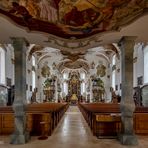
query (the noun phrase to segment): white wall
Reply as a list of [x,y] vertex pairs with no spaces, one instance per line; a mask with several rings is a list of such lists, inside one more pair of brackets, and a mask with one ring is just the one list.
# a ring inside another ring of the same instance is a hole
[[138,86],[137,79],[137,78],[142,76],[144,79],[144,62],[143,58],[144,60],[143,47],[143,43],[137,43],[139,44],[135,44],[134,51],[133,59],[134,58],[135,59],[133,67],[134,68],[133,71],[134,71],[133,78],[133,87],[137,87]]
[[15,82],[14,77],[15,79],[14,72],[14,50],[11,44],[7,44],[9,45],[6,45],[6,54],[5,52],[6,56],[5,59],[6,67],[6,71],[5,69],[6,74],[6,78],[12,79],[11,80],[11,85],[14,85]]

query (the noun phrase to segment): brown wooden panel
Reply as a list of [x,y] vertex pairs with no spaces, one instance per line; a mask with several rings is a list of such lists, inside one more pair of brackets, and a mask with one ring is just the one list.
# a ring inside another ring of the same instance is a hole
[[2,131],[2,115],[0,113],[0,135]]
[[136,113],[135,116],[135,133],[140,134],[148,134],[148,113]]
[[[46,132],[50,135],[53,129],[57,124],[64,113],[68,107],[68,104],[66,103],[44,103],[46,104],[40,103],[42,104],[35,104],[27,105],[27,111],[26,116],[27,116],[26,120],[27,124],[27,130],[33,134],[38,135],[40,135],[42,131],[43,127]],[[14,130],[14,114],[12,109],[12,105],[11,107],[0,107],[0,134],[11,134]],[[45,122],[44,126],[41,125],[41,122]],[[56,123],[54,126],[52,125],[55,123]]]
[[1,128],[1,133],[4,134],[11,134],[13,132],[14,128],[14,117],[12,113],[4,113],[6,114],[2,114],[2,118],[1,122],[2,121],[1,126],[2,130]]

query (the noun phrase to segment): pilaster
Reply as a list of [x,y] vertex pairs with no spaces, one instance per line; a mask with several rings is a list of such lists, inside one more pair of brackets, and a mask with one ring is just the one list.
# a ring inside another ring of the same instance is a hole
[[119,43],[120,44],[121,54],[121,70],[122,74],[121,79],[122,84],[121,101],[120,105],[121,115],[122,125],[122,129],[121,133],[119,137],[120,142],[125,145],[137,145],[138,143],[137,139],[134,133],[133,124],[133,113],[135,109],[135,106],[133,98],[133,54],[135,42],[136,37],[131,37],[125,36],[127,37],[123,37]]
[[29,139],[29,135],[26,130],[26,111],[25,113],[26,107],[26,52],[27,48],[26,47],[27,43],[25,39],[23,38],[12,38],[14,50],[15,62],[15,97],[13,105],[14,114],[15,118],[14,125],[15,123],[15,128],[13,133],[11,137],[11,144],[22,144],[26,143]]

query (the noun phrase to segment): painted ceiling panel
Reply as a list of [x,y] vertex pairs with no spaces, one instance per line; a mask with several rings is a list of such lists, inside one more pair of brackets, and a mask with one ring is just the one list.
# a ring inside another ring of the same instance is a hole
[[0,13],[1,13],[9,17],[16,23],[21,26],[26,27],[30,30],[45,32],[60,37],[68,39],[71,38],[79,38],[77,39],[88,37],[92,35],[101,33],[109,31],[113,31],[118,30],[122,26],[130,23],[148,11],[148,0],[6,0],[0,0]]

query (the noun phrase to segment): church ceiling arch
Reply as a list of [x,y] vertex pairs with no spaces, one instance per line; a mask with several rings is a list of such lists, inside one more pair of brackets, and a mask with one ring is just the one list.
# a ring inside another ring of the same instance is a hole
[[61,60],[63,57],[60,52],[60,50],[48,47],[45,47],[43,50],[39,51],[39,53],[36,52],[36,54],[42,53],[40,54],[42,55],[38,57],[38,65],[43,59],[48,58],[55,58],[55,56],[58,56],[58,60],[59,58],[58,63],[60,59]]
[[110,31],[114,31],[118,30],[123,26],[128,24],[134,21],[134,20],[148,12],[148,1],[146,0],[87,0],[6,0],[0,0],[0,13],[12,19],[14,22],[23,27],[27,27],[30,31],[38,31],[47,33],[66,39],[80,39],[92,36],[93,35],[102,33]]
[[111,63],[109,57],[102,53],[98,53],[96,56],[99,58],[103,58],[104,59],[109,63]]
[[39,45],[33,45],[29,52],[28,57],[29,61],[30,60],[33,54],[34,53],[38,51],[42,51],[44,47]]
[[86,71],[90,70],[88,69],[90,68],[88,63],[84,61],[78,60],[73,62],[71,61],[64,61],[60,63],[57,65],[57,69],[59,69],[59,71],[62,71],[66,68],[75,70],[73,69],[77,70],[75,69],[81,69],[82,68]]
[[113,51],[116,55],[118,59],[120,58],[119,51],[117,51],[121,49],[117,49],[117,47],[113,44],[106,44],[105,46],[104,44],[104,47],[107,51],[106,50],[106,54],[110,54],[108,52],[109,50]]

